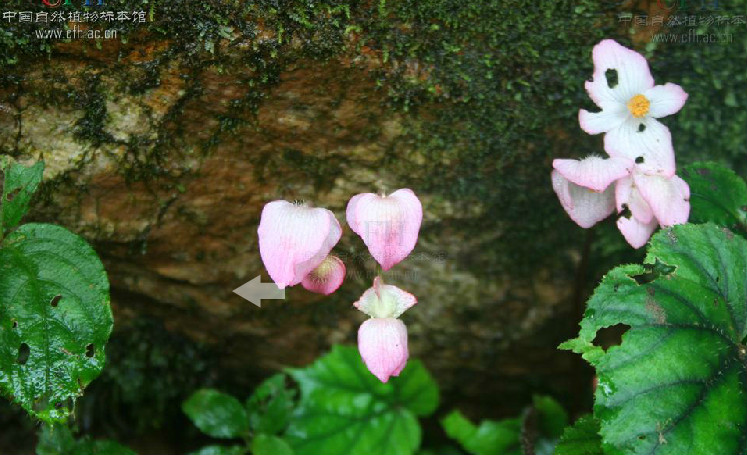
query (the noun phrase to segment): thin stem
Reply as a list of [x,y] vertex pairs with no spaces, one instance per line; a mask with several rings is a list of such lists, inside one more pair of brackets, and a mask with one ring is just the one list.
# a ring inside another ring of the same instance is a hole
[[[571,336],[576,336],[579,324],[583,318],[585,307],[585,293],[590,255],[594,237],[594,231],[589,228],[586,232],[580,260],[576,271],[572,301],[572,314],[569,320],[571,325],[570,330]],[[574,392],[573,394],[576,398],[576,405],[579,410],[583,410],[586,399],[589,395],[591,384],[590,366],[580,357],[576,356],[573,369],[573,381],[571,388]]]

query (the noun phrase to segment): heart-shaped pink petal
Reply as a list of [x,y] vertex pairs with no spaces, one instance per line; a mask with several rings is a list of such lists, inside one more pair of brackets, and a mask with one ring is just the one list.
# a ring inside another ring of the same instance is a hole
[[409,356],[406,325],[400,320],[393,318],[372,318],[364,322],[360,327],[358,334],[358,345],[361,356],[368,369],[382,382],[386,383],[391,376],[398,376],[406,364]]
[[408,256],[417,242],[423,214],[421,203],[413,191],[409,189],[400,189],[387,196],[381,196],[371,193],[358,194],[349,201],[346,212],[347,221],[353,231],[361,237],[372,255],[382,266],[383,270],[387,270]]
[[341,237],[341,228],[333,213],[325,208],[313,208],[278,200],[266,204],[262,212],[258,231],[260,255],[270,276],[280,289],[298,284],[313,270],[318,267]]

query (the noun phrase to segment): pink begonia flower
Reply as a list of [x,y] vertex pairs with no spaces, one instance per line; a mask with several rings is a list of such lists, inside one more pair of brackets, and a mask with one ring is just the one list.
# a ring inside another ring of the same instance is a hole
[[686,223],[688,219],[690,207],[689,201],[690,193],[688,184],[676,175],[670,178],[646,175],[642,173],[634,172],[632,176],[626,177],[617,181],[615,189],[615,196],[618,213],[622,214],[617,221],[617,226],[630,245],[638,249],[646,243],[658,225],[667,226]]
[[400,189],[387,196],[381,196],[371,193],[358,194],[349,201],[346,211],[347,221],[353,231],[361,237],[372,255],[383,268],[387,270],[407,257],[413,249],[417,241],[422,219],[422,205],[412,190],[408,189]]
[[613,158],[605,159],[598,157],[589,157],[582,160],[557,159],[552,162],[555,170],[551,173],[553,188],[566,212],[581,227],[588,228],[609,216],[614,211],[615,205],[612,183],[629,175],[634,163],[624,158]]
[[407,337],[406,327],[402,321],[397,318],[405,311],[417,303],[417,299],[412,295],[394,286],[384,284],[380,277],[374,279],[373,287],[365,291],[361,297],[353,306],[372,317],[361,325],[358,335],[358,344],[361,357],[368,368],[381,382],[387,382],[390,376],[398,376],[406,364],[408,358]]
[[629,244],[635,248],[645,245],[657,225],[670,226],[687,222],[689,215],[689,185],[677,176],[667,177],[643,173],[639,166],[626,159],[613,157],[609,159],[590,157],[582,160],[570,160],[558,159],[553,162],[554,169],[551,173],[553,188],[566,212],[581,227],[588,228],[610,215],[617,209],[618,217],[617,226]]
[[262,212],[258,231],[260,255],[270,276],[280,289],[300,283],[306,276],[320,265],[340,238],[342,232],[339,223],[332,212],[323,208],[314,208],[281,200],[277,200],[266,204]]
[[360,327],[358,334],[358,345],[361,356],[368,369],[382,382],[386,383],[391,376],[398,376],[406,365],[409,355],[407,341],[407,330],[405,325],[401,320],[394,318],[372,318],[365,321]]
[[365,291],[358,301],[354,303],[355,307],[373,318],[397,318],[408,309],[417,303],[417,299],[411,294],[404,291],[393,285],[386,285],[380,277],[375,277],[373,286]]
[[594,71],[592,80],[585,83],[588,94],[601,111],[594,113],[582,109],[578,112],[581,128],[589,134],[606,133],[604,140],[605,151],[611,156],[624,157],[635,161],[643,173],[672,177],[675,173],[675,161],[671,135],[667,127],[655,119],[679,112],[689,96],[678,84],[655,85],[647,61],[642,55],[619,44],[613,40],[607,39],[596,45],[593,50]]
[[332,294],[340,287],[344,280],[346,273],[346,269],[342,260],[335,256],[329,254],[322,262],[319,266],[302,279],[302,286],[309,291],[326,295]]

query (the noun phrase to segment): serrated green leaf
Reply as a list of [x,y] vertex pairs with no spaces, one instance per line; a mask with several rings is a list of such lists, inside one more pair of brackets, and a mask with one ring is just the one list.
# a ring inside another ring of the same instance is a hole
[[43,162],[38,162],[31,166],[27,167],[13,162],[6,157],[0,157],[0,170],[3,174],[2,185],[2,197],[0,201],[0,239],[10,230],[16,227],[27,211],[32,197],[42,179],[44,166]]
[[214,445],[209,445],[211,446],[206,446],[195,452],[192,452],[188,455],[242,455],[246,454],[248,450],[245,446],[237,445],[230,446]]
[[690,222],[695,223],[711,222],[734,229],[739,228],[743,230],[747,229],[747,183],[730,169],[718,163],[712,162],[699,162],[687,165],[681,173],[682,177],[690,186],[690,201],[691,205]]
[[455,410],[448,414],[441,422],[446,434],[457,441],[469,453],[475,455],[517,455],[522,453],[520,442],[521,426],[521,420],[517,418],[506,419],[499,421],[483,420],[478,427],[470,421],[459,411]]
[[286,388],[286,374],[276,374],[259,385],[247,401],[246,405],[250,427],[254,432],[272,435],[279,434],[287,427],[294,405],[295,391]]
[[411,359],[401,374],[385,384],[380,382],[366,369],[356,348],[335,345],[330,353],[321,358],[307,368],[290,370],[290,374],[299,383],[301,390],[301,400],[286,434],[286,439],[297,454],[317,453],[331,455],[410,455],[419,447],[421,436],[421,431],[416,415],[425,415],[437,407],[438,393],[436,384],[419,361]]
[[636,279],[647,272],[643,266],[625,266],[614,269],[605,277],[590,299],[575,348],[592,343],[599,329],[619,324],[630,326],[621,344],[593,357],[585,356],[597,370],[599,384],[596,393],[595,415],[600,421],[603,441],[626,453],[669,455],[696,453],[700,455],[744,455],[747,451],[747,352],[744,344],[747,331],[747,241],[725,229],[711,224],[699,225],[682,225],[662,230],[653,237],[645,262],[650,265],[658,262],[675,267],[674,271],[639,285]]
[[113,322],[109,299],[109,284],[104,267],[93,249],[80,237],[59,226],[40,224],[26,224],[9,234],[0,245],[0,388],[34,417],[47,421],[62,421],[70,414],[75,400],[88,384],[100,374],[105,362],[104,348],[112,329]]
[[276,436],[264,434],[259,434],[252,440],[251,447],[252,455],[294,455],[294,451],[286,441]]
[[198,428],[207,435],[217,438],[239,438],[245,435],[249,429],[249,424],[247,414],[241,403],[233,396],[211,389],[200,389],[192,394],[189,398],[182,403],[182,408],[185,413]]
[[565,429],[555,449],[555,455],[605,455],[602,446],[602,440],[599,434],[600,427],[598,422],[592,415],[587,415],[578,419],[574,425]]

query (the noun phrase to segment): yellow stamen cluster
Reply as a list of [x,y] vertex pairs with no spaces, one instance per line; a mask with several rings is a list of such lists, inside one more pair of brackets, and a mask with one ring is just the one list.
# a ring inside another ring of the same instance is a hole
[[632,115],[636,118],[642,118],[649,112],[650,108],[650,102],[645,96],[641,94],[637,94],[629,100],[627,106]]

